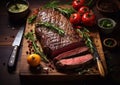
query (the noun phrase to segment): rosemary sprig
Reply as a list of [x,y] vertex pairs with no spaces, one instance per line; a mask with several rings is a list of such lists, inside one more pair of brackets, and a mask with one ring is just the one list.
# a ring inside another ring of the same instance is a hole
[[44,8],[50,8],[54,9],[58,11],[64,15],[68,17],[70,17],[71,14],[75,12],[77,11],[72,8],[72,7],[68,9],[69,8],[63,8],[65,9],[58,7],[59,3],[58,1],[52,1],[51,3],[51,0],[48,4],[44,5]]
[[88,7],[92,6],[92,5],[94,1],[93,0],[89,0],[87,6],[90,6]]
[[58,7],[59,3],[58,1],[52,1],[48,2],[48,3],[44,5],[44,8],[54,8]]
[[77,29],[76,31],[82,36],[85,41],[85,43],[90,49],[91,53],[95,52],[94,51],[94,48],[92,40],[90,39],[89,30],[88,30],[85,28],[82,29],[84,30]]
[[89,6],[88,7],[92,6],[92,5],[94,1],[95,0],[86,0],[86,2],[85,6]]
[[35,53],[40,55],[44,61],[48,62],[49,61],[44,53],[40,51],[39,47],[38,46],[35,41],[36,41],[36,37],[35,39],[34,34],[33,32],[28,32],[25,36],[25,38],[31,41],[32,43],[32,45],[35,51]]
[[59,7],[56,8],[53,9],[55,9],[61,13],[69,18],[71,14],[75,12],[76,11],[72,8],[71,8],[67,9],[69,8],[63,9]]
[[33,23],[37,16],[38,15],[33,15],[28,18],[28,22],[29,24]]
[[63,30],[56,26],[51,23],[47,22],[40,22],[36,24],[36,28],[38,26],[44,26],[51,29],[52,30],[56,31],[59,35],[64,36],[65,33],[64,30]]

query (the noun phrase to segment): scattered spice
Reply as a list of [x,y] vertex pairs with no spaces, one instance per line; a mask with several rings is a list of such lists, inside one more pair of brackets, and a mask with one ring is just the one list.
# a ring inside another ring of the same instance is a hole
[[29,40],[27,41],[29,44],[30,49],[29,50],[30,55],[32,51],[31,45],[33,48],[35,53],[40,55],[45,62],[49,62],[49,61],[44,53],[40,51],[40,49],[37,44],[36,41],[36,39],[34,35],[34,34],[33,30],[32,32],[28,32],[25,36],[26,40],[27,39]]
[[5,41],[6,40],[9,38],[5,37]]
[[9,37],[14,38],[16,37],[13,35]]
[[26,54],[29,54],[28,50],[27,52],[26,50]]

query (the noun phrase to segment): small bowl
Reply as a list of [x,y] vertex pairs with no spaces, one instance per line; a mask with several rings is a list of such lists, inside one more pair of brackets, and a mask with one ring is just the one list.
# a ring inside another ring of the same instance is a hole
[[118,13],[120,9],[120,5],[119,7],[120,3],[120,2],[116,0],[97,0],[96,5],[97,10],[101,12],[103,14],[108,15],[112,15],[110,16],[115,15],[117,14],[115,13]]
[[109,18],[101,18],[99,19],[98,20],[98,25],[101,31],[106,34],[112,33],[112,32],[116,26],[116,23],[113,19]]
[[105,47],[111,50],[115,49],[116,48],[118,43],[117,42],[114,38],[107,38],[103,40],[103,43]]
[[[8,2],[6,5],[7,10],[9,17],[10,20],[17,23],[18,22],[22,20],[23,22],[23,18],[24,20],[27,16],[29,12],[29,2],[24,0],[15,0],[14,2],[12,1]],[[16,3],[17,5],[18,6],[15,5]]]

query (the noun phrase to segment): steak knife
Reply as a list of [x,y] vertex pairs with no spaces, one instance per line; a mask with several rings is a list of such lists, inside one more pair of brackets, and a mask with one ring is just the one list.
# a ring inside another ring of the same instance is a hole
[[100,58],[99,54],[95,45],[93,45],[94,47],[94,51],[93,55],[95,58],[97,62],[98,70],[99,68],[100,75],[104,77],[105,75],[105,73],[103,65]]
[[20,45],[22,38],[24,30],[24,26],[21,26],[12,44],[12,46],[14,46],[12,53],[8,61],[8,68],[14,68],[17,56],[18,49]]

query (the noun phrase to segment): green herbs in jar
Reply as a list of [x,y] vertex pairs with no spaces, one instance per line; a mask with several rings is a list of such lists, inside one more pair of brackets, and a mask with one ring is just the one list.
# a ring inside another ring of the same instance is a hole
[[107,19],[104,19],[100,21],[100,26],[104,27],[105,28],[109,28],[113,27],[113,25],[112,21]]
[[15,13],[17,13],[25,11],[28,7],[28,5],[19,3],[11,5],[8,9],[8,11]]

